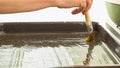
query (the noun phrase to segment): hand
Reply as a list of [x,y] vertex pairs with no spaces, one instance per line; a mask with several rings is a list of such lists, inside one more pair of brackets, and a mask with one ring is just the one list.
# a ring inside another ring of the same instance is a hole
[[57,7],[62,8],[67,8],[76,7],[80,7],[72,11],[72,14],[76,14],[82,12],[84,15],[87,11],[88,13],[88,11],[91,7],[92,3],[93,0],[56,0],[57,2]]
[[83,13],[81,14],[86,14],[89,10],[91,7],[93,0],[84,0],[81,2],[83,2],[80,7],[75,9],[75,10],[72,11],[72,14],[77,14],[81,12]]

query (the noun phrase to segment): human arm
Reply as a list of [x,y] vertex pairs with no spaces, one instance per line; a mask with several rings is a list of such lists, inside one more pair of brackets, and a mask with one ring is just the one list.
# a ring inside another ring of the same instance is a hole
[[[81,5],[86,4],[88,3],[86,2],[90,0],[83,0],[85,1],[81,0],[0,0],[0,13],[4,13],[2,14],[7,13],[11,13],[24,12],[33,11],[42,9],[50,7],[54,7],[65,8],[80,7],[82,7],[80,6],[84,7]],[[79,14],[79,12],[82,10],[77,10]],[[84,8],[86,8],[85,6]]]
[[56,6],[54,2],[56,1],[54,0],[0,0],[0,13],[11,13],[24,12],[32,11],[41,9],[49,7],[53,7]]

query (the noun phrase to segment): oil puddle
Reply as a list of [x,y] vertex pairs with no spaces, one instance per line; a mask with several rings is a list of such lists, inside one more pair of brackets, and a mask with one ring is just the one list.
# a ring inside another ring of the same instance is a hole
[[[114,64],[114,62],[113,61],[105,51],[102,46],[102,44],[99,44],[95,46],[93,46],[87,45],[89,44],[80,39],[75,39],[73,40],[47,40],[33,41],[29,41],[29,44],[25,43],[24,44],[22,43],[20,44],[19,42],[19,46],[11,44],[7,45],[1,45],[0,50],[0,67],[7,68],[18,68],[35,67],[48,67],[65,66],[82,65],[91,65],[108,64]],[[92,48],[94,47],[94,49]],[[87,58],[86,56],[87,54]]]

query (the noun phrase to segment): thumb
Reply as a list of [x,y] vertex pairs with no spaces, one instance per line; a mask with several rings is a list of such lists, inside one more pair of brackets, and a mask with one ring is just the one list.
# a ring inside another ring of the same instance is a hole
[[73,14],[77,14],[81,12],[82,12],[83,7],[82,9],[81,7],[79,8],[74,9],[71,13]]

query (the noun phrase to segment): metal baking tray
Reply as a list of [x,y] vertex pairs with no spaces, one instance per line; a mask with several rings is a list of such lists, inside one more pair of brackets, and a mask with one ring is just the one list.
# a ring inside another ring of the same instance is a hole
[[[85,23],[77,21],[78,22],[72,21],[74,22],[16,22],[0,23],[0,67],[5,68],[27,68],[25,67],[34,68],[54,67],[63,68],[109,68],[120,68],[120,44],[119,44],[111,37],[107,31],[105,31],[103,27],[96,22],[93,22],[94,32],[95,33],[94,37],[95,37],[93,41],[88,43],[84,40],[88,37],[89,34],[86,27]],[[91,46],[91,44],[94,45],[94,50],[93,48],[92,54],[90,58],[91,60],[89,65],[84,65],[84,61],[86,60],[86,56],[88,53],[89,46]]]

